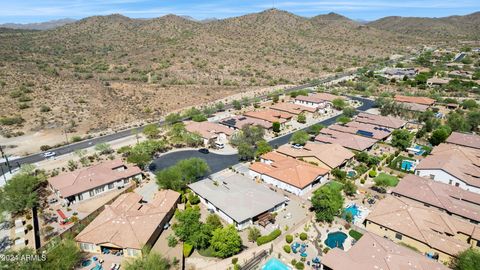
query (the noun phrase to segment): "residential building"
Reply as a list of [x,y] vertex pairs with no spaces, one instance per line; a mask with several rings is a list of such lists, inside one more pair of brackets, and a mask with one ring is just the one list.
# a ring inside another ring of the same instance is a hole
[[431,155],[420,161],[415,170],[415,174],[424,177],[447,184],[453,185],[472,192],[480,193],[480,150],[478,149],[451,144],[441,144],[432,150]]
[[365,221],[365,225],[367,230],[382,237],[388,238],[397,243],[402,243],[410,246],[416,249],[423,254],[436,259],[443,263],[448,263],[461,252],[471,247],[479,248],[480,244],[480,227],[467,221],[453,217],[447,214],[431,208],[411,203],[407,200],[393,196],[390,196],[378,202],[374,209],[367,217]]
[[84,229],[74,238],[83,252],[97,253],[101,253],[106,250],[113,252],[120,252],[126,257],[136,257],[142,255],[142,247],[147,246],[152,247],[162,232],[164,227],[172,217],[180,197],[180,193],[170,190],[163,190],[156,193],[153,200],[147,203],[143,201],[140,195],[132,192],[120,195],[111,205],[106,205],[104,210]]
[[435,100],[427,97],[408,96],[396,95],[394,99],[397,102],[412,103],[424,105],[429,106],[431,106],[435,104]]
[[220,122],[220,124],[224,125],[232,129],[237,130],[242,128],[243,126],[248,125],[257,125],[262,127],[266,129],[271,129],[272,127],[272,123],[267,121],[241,115],[237,116],[233,116],[225,119]]
[[261,156],[261,162],[254,162],[250,167],[249,173],[251,177],[261,179],[265,182],[279,188],[294,194],[300,196],[311,190],[315,185],[326,183],[329,170],[286,156],[276,152],[270,152]]
[[334,130],[345,133],[348,133],[378,140],[386,140],[391,134],[393,130],[375,125],[363,123],[354,121],[343,124],[339,124],[339,123],[331,125],[327,128]]
[[480,149],[480,136],[475,134],[471,134],[456,132],[452,132],[450,136],[447,138],[446,143],[467,147],[478,149]]
[[234,131],[226,126],[219,124],[211,122],[198,122],[190,121],[185,124],[186,130],[190,132],[197,133],[202,137],[204,141],[204,145],[207,146],[217,144],[225,144],[228,142],[228,138],[232,135]]
[[406,198],[425,206],[437,209],[448,214],[463,218],[475,224],[480,223],[480,194],[473,193],[454,186],[430,180],[425,178],[410,174],[407,174],[392,191],[392,195]]
[[345,251],[338,248],[334,248],[324,255],[321,261],[324,270],[366,270],[379,269],[416,270],[448,270],[448,267],[406,247],[397,244],[388,239],[379,236],[372,233],[366,232],[349,250]]
[[282,103],[277,103],[270,106],[270,109],[277,110],[275,111],[285,112],[294,115],[298,115],[302,113],[308,112],[309,113],[313,113],[317,110],[314,108],[305,106],[293,103],[281,102]]
[[345,97],[341,96],[339,96],[327,93],[314,93],[316,94],[311,94],[307,96],[303,96],[301,95],[296,97],[294,102],[297,104],[317,109],[320,113],[325,113],[331,110],[331,104],[334,99],[345,99]]
[[407,121],[395,117],[378,115],[363,112],[359,113],[355,119],[356,122],[358,122],[375,125],[387,128],[394,129],[398,129],[402,128],[406,125]]
[[58,197],[64,199],[67,204],[74,203],[91,198],[108,191],[124,187],[130,184],[133,180],[140,181],[142,180],[142,171],[136,166],[124,163],[121,159],[115,159],[117,160],[108,161],[89,167],[80,169],[70,172],[62,173],[54,177],[48,179],[49,186]]
[[320,134],[315,137],[315,141],[323,143],[330,143],[330,144],[334,143],[339,144],[344,147],[352,150],[359,151],[365,151],[371,148],[378,140],[370,138],[353,134],[341,132],[330,128],[325,128],[320,131]]
[[457,78],[472,79],[473,73],[474,72],[459,70],[454,70],[448,73],[448,77]]
[[295,148],[288,144],[282,145],[276,151],[287,156],[302,160],[311,164],[314,164],[326,169],[329,170],[343,166],[343,165],[354,157],[354,153],[346,148],[338,144],[334,143],[330,144],[320,143],[307,142],[304,147],[300,148]]
[[189,188],[199,197],[201,202],[211,211],[217,214],[229,224],[234,224],[239,231],[252,225],[268,213],[272,213],[284,208],[286,201],[285,197],[269,189],[262,184],[257,183],[246,177],[238,174],[234,174],[222,179],[207,179],[199,181],[189,185]]
[[262,109],[264,110],[255,111],[251,111],[244,113],[245,116],[266,121],[272,124],[276,122],[280,123],[281,126],[283,126],[293,118],[292,114],[271,109]]

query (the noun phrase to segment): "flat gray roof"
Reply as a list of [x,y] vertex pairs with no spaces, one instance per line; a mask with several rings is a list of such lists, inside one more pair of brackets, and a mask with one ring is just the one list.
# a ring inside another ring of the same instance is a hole
[[209,179],[205,179],[189,185],[192,190],[200,196],[204,198],[214,205],[238,223],[242,222],[265,212],[287,201],[284,196],[277,193],[269,189],[262,184],[254,181],[244,176],[237,174],[215,180]]

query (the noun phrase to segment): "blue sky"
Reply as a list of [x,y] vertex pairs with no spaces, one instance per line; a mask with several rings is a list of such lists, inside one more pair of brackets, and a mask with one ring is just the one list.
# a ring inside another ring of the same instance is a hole
[[452,15],[462,15],[480,11],[480,0],[459,0],[455,1],[437,0],[342,0],[338,1],[332,0],[301,0],[297,1],[291,0],[212,0],[208,1],[180,0],[167,1],[157,0],[89,0],[0,0],[0,23],[11,22],[21,23],[38,22],[69,17],[78,19],[94,15],[106,15],[114,13],[119,13],[134,18],[145,18],[158,17],[167,14],[187,15],[199,19],[215,17],[222,18],[243,15],[249,13],[262,11],[273,6],[300,15],[308,17],[331,12],[339,13],[353,19],[372,20],[391,15],[405,16],[440,17]]

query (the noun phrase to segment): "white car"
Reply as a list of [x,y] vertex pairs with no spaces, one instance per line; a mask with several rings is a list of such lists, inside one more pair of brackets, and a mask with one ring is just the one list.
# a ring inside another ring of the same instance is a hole
[[304,147],[302,145],[298,144],[294,144],[291,146],[295,149],[301,149]]
[[57,154],[54,152],[45,152],[43,155],[43,157],[48,158],[53,157]]

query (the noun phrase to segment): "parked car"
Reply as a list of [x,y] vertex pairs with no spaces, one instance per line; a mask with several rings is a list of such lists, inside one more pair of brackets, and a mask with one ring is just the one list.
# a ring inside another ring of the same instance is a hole
[[371,189],[379,193],[383,194],[387,193],[387,191],[384,187],[372,186]]
[[209,152],[209,150],[205,148],[202,148],[198,150],[200,153],[204,154],[208,154]]
[[45,152],[43,155],[44,158],[48,158],[53,157],[57,154],[54,152]]
[[226,146],[222,143],[216,142],[215,145],[216,148],[218,149],[222,149]]
[[295,149],[301,149],[304,147],[302,145],[298,144],[294,144],[291,146]]

